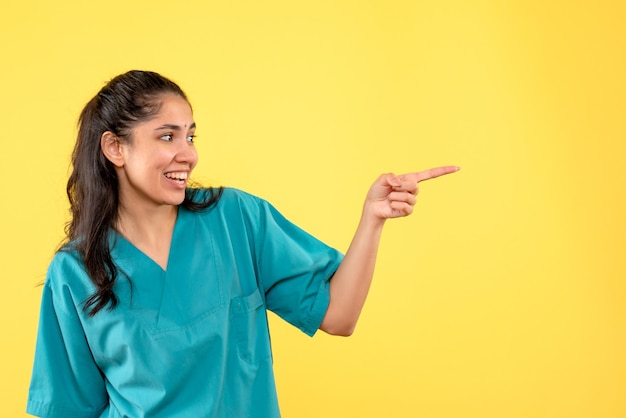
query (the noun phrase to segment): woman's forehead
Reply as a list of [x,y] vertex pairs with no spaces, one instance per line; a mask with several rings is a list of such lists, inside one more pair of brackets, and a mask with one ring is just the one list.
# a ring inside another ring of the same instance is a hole
[[180,96],[173,94],[168,94],[159,98],[159,109],[155,116],[149,120],[138,124],[138,126],[143,125],[155,127],[155,126],[166,125],[175,125],[189,130],[192,126],[195,127],[195,123],[193,119],[193,115],[191,107],[187,101]]

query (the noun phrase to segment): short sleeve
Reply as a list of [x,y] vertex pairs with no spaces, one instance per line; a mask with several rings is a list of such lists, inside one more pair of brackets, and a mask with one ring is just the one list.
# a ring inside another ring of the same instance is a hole
[[43,291],[34,363],[27,403],[27,413],[37,416],[51,418],[98,418],[108,404],[108,399],[103,378],[92,356],[77,312],[67,288],[58,285],[55,291],[49,282],[54,269],[50,269]]
[[341,253],[325,244],[289,221],[267,202],[261,201],[261,233],[258,264],[262,286],[265,294],[267,308],[311,337],[320,326],[328,307],[330,299],[330,280],[344,257]]

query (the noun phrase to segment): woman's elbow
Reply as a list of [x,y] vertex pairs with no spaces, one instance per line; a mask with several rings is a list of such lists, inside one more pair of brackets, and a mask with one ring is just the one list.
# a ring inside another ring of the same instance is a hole
[[322,323],[320,327],[321,330],[330,335],[337,336],[349,337],[353,334],[356,327],[356,323],[349,322],[343,321],[328,321],[325,319]]

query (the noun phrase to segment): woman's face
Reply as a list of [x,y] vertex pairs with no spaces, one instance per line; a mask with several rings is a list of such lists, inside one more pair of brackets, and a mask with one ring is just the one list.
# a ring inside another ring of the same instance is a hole
[[160,110],[154,118],[139,123],[131,130],[130,141],[120,144],[120,150],[123,160],[123,165],[117,167],[119,183],[120,203],[127,208],[139,205],[157,206],[166,205],[178,205],[183,201],[189,176],[196,164],[198,157],[193,142],[195,126],[191,109],[187,101],[174,93],[162,96]]

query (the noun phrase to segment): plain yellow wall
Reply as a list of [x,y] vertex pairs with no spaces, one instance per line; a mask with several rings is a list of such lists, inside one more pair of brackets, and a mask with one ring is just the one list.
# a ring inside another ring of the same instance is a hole
[[384,235],[375,282],[356,334],[348,339],[318,335],[312,340],[272,317],[274,354],[280,400],[285,418],[358,417],[498,418],[507,417],[626,417],[626,174],[626,10],[622,0],[546,1],[542,0],[352,1],[55,1],[3,0],[0,10],[0,168],[3,174],[0,214],[0,319],[2,326],[0,417],[23,417],[36,332],[41,280],[68,218],[64,189],[79,110],[111,76],[133,68],[156,70],[182,84],[194,106],[201,158],[195,178],[206,184],[235,186],[267,198],[296,223],[343,251],[347,248],[367,187],[381,171],[405,172],[446,164],[462,165],[461,173],[423,183],[415,216],[389,223]]

